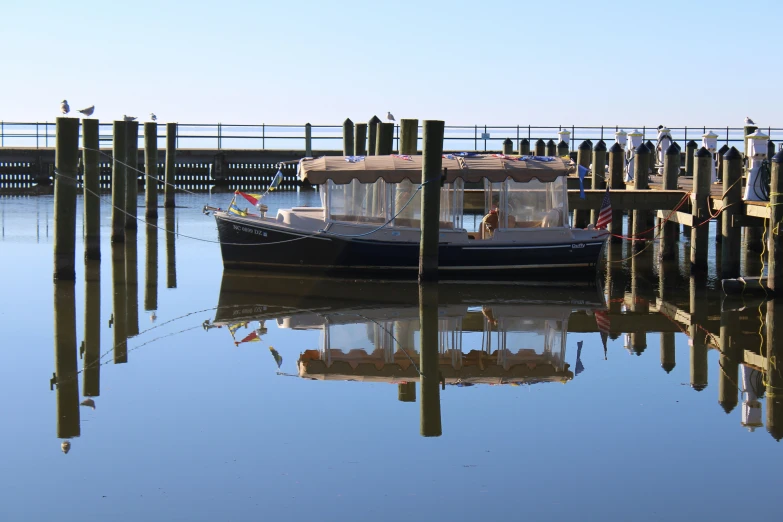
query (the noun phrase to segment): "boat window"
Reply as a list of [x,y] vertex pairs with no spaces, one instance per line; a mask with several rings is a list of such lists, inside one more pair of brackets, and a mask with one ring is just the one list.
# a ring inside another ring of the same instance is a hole
[[567,208],[564,195],[565,177],[558,177],[554,182],[542,182],[535,179],[528,182],[518,182],[511,180],[504,181],[504,204],[500,208],[506,208],[505,212],[501,211],[500,222],[500,228],[519,228],[562,227],[567,225]]
[[382,224],[387,221],[387,195],[386,184],[384,180],[380,179],[374,183],[362,184],[357,179],[348,184],[339,185],[329,181],[327,185],[327,220],[336,221],[358,223],[373,223]]
[[[419,228],[421,217],[421,190],[417,195],[416,191],[419,185],[404,179],[401,183],[388,184],[389,199],[393,202],[391,216],[397,215],[393,226]],[[462,228],[462,214],[464,181],[459,179],[452,184],[444,184],[440,193],[440,229]]]

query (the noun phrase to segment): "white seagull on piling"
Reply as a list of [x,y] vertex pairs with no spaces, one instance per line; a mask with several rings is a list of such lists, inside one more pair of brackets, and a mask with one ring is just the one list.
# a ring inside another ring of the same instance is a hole
[[394,117],[391,112],[387,112],[387,119],[390,121],[396,121]]
[[137,117],[133,116],[124,115],[124,121],[128,122],[133,121],[137,119]]
[[157,120],[157,116],[154,113],[150,113],[150,120],[154,122],[158,121]]
[[744,121],[746,126],[749,125],[754,125],[754,124],[753,120],[746,116]]
[[69,113],[70,112],[70,108],[68,104],[67,100],[63,99],[61,103],[60,108],[61,111],[64,115]]
[[94,105],[80,110],[78,110],[78,112],[86,116],[90,116],[94,113],[95,107]]

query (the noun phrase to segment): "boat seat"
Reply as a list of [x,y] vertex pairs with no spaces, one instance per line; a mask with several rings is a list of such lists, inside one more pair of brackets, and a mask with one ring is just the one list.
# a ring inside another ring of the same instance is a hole
[[301,207],[302,208],[284,209],[279,209],[276,217],[277,221],[294,227],[306,230],[318,230],[322,228],[324,223],[323,216],[323,208]]

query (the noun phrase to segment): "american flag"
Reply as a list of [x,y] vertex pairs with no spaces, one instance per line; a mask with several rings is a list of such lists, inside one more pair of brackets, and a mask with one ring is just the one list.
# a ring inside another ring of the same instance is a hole
[[609,186],[607,186],[605,194],[602,201],[596,225],[594,226],[598,229],[603,229],[607,227],[611,222],[612,218],[612,209],[611,205],[610,198]]
[[601,336],[605,357],[606,359],[607,346],[607,342],[610,332],[611,323],[607,311],[603,310],[598,310],[594,312],[594,314],[596,320],[596,324]]

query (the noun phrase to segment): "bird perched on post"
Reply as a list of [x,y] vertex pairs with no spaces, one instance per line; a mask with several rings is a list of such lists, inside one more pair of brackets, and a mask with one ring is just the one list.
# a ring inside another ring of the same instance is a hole
[[150,113],[150,120],[154,122],[158,121],[157,120],[157,116],[154,113]]
[[744,121],[746,126],[749,125],[754,125],[754,121],[748,117],[746,116]]
[[394,117],[391,112],[387,112],[387,119],[390,121],[396,121]]
[[61,111],[64,115],[69,113],[70,112],[70,108],[68,104],[67,100],[63,99],[61,103],[60,108]]
[[86,116],[90,116],[94,113],[95,107],[94,105],[84,109],[78,110],[78,112]]
[[133,121],[137,119],[137,117],[132,116],[124,115],[124,121],[128,122]]

